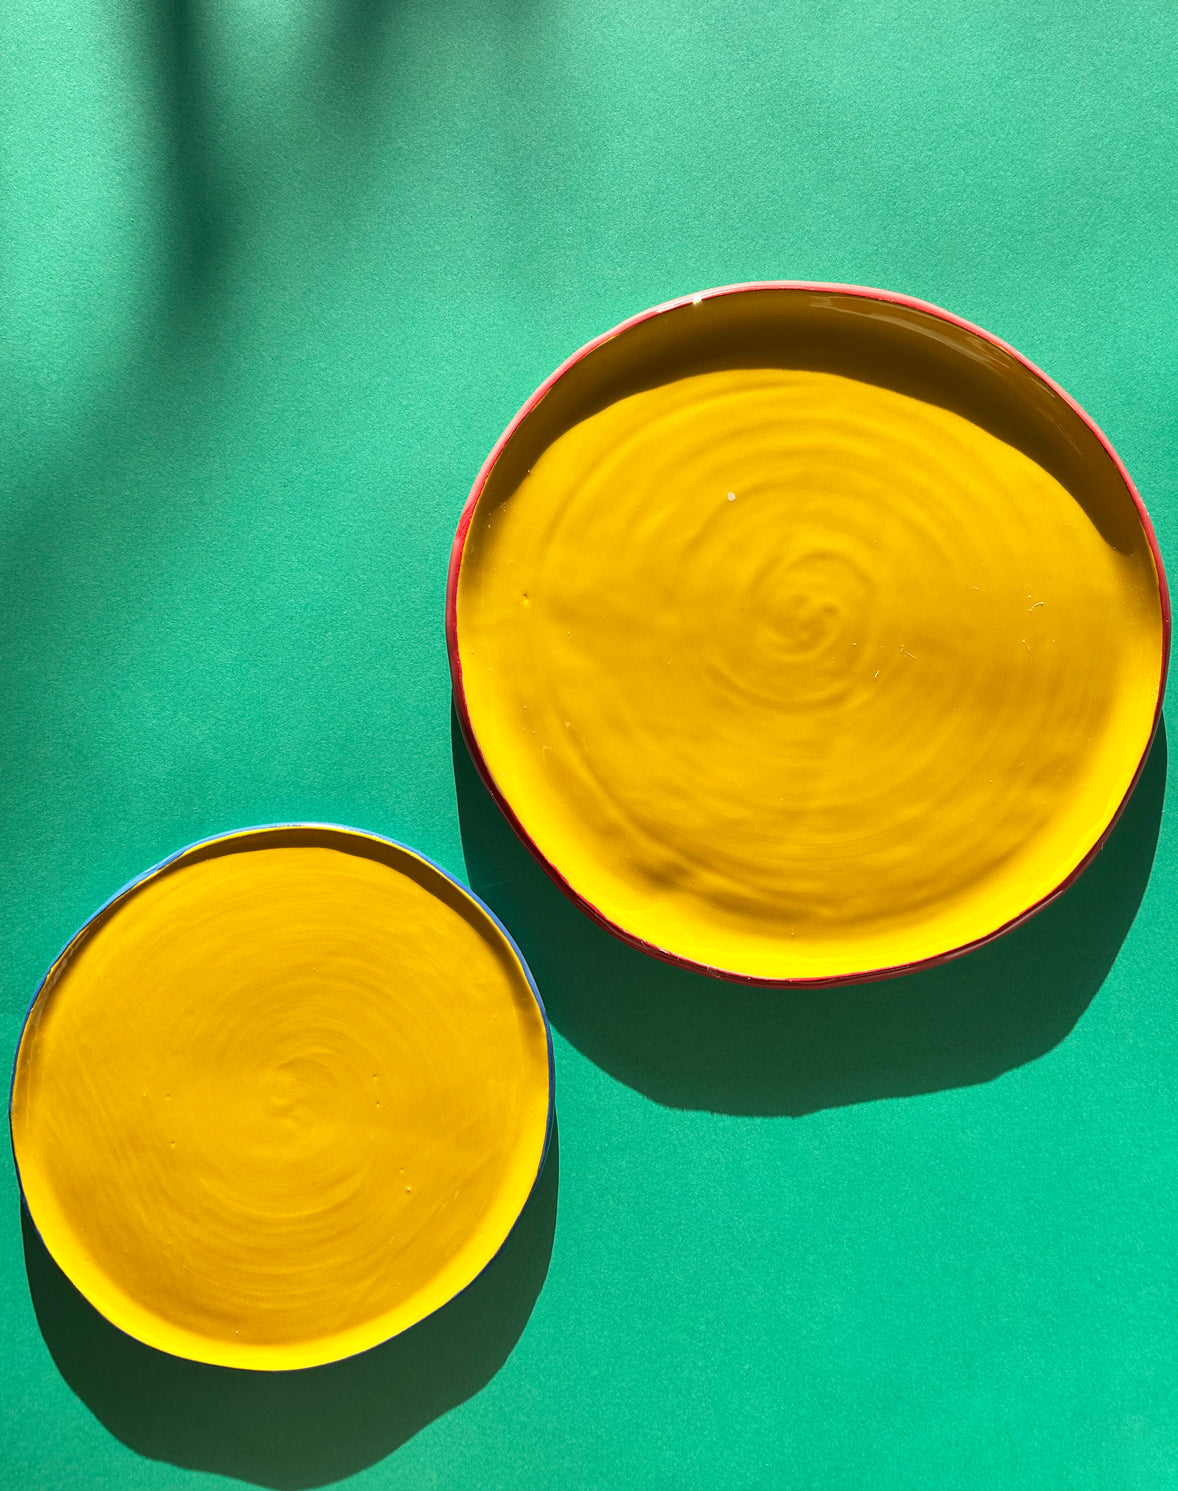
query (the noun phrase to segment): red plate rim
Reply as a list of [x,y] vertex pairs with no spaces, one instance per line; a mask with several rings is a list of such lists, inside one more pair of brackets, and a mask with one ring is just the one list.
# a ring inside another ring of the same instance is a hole
[[[982,947],[1027,921],[1064,893],[1086,870],[1112,833],[1139,781],[1161,721],[1171,642],[1172,616],[1168,585],[1157,537],[1145,506],[1121,459],[1097,424],[1065,390],[1014,347],[982,328],[938,306],[901,293],[848,284],[786,280],[741,282],[679,297],[638,313],[584,344],[546,378],[520,408],[496,442],[477,475],[463,509],[451,549],[447,578],[445,628],[455,708],[466,746],[479,775],[517,837],[556,886],[595,923],[620,940],[661,961],[729,982],[785,989],[852,985],[877,981],[939,966]],[[465,546],[475,509],[497,460],[523,421],[561,378],[598,347],[656,316],[706,300],[757,291],[793,291],[853,297],[895,305],[927,314],[979,338],[1012,358],[1057,396],[1090,431],[1110,458],[1135,507],[1153,559],[1158,584],[1162,626],[1162,655],[1157,697],[1150,733],[1131,781],[1107,827],[1078,865],[1054,888],[1021,913],[986,935],[924,959],[877,969],[811,978],[775,978],[745,974],[704,964],[647,941],[624,929],[578,892],[532,840],[495,781],[480,748],[467,705],[458,643],[457,592]]]

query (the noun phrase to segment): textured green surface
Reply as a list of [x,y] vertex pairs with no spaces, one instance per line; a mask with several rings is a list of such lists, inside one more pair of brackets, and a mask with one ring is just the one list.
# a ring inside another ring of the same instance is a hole
[[1015,343],[1082,401],[1120,449],[1178,569],[1178,14],[1168,0],[1043,5],[959,0],[759,3],[303,0],[14,0],[5,7],[0,230],[3,499],[2,1027],[10,1051],[41,972],[75,927],[125,880],[190,840],[247,823],[308,818],[347,822],[406,840],[476,884],[524,945],[556,1024],[561,1176],[550,1175],[514,1254],[429,1332],[338,1374],[259,1382],[145,1358],[87,1314],[23,1235],[10,1161],[0,1197],[1,1485],[12,1489],[214,1485],[219,1471],[274,1485],[313,1485],[357,1470],[356,1484],[374,1487],[775,1487],[879,1491],[1178,1487],[1178,952],[1178,822],[1161,813],[1164,749],[1112,845],[1064,902],[1002,945],[920,980],[819,998],[743,994],[645,962],[576,918],[514,848],[453,745],[442,617],[446,553],[465,493],[489,445],[534,384],[581,342],[632,312],[684,291],[756,277],[820,278],[885,286],[941,303]]

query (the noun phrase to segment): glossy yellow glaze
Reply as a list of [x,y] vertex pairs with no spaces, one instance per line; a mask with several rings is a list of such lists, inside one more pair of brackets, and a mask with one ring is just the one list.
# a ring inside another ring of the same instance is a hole
[[631,395],[589,416],[552,441],[514,491],[479,501],[466,544],[456,606],[466,704],[487,766],[532,840],[579,894],[630,935],[708,967],[766,979],[815,979],[893,967],[940,954],[993,932],[1053,891],[1099,839],[1127,790],[1149,738],[1160,679],[1162,631],[1157,573],[1138,521],[1129,548],[1108,542],[1074,496],[1026,455],[954,412],[839,374],[758,368],[701,374]]
[[33,1218],[56,1262],[97,1308],[121,1329],[163,1351],[233,1367],[280,1370],[319,1364],[365,1349],[417,1322],[467,1285],[498,1250],[527,1198],[541,1159],[548,1117],[549,1058],[542,1014],[511,946],[481,909],[411,854],[348,852],[359,837],[340,833],[337,844],[259,848],[181,864],[146,881],[68,950],[39,996],[20,1046],[14,1091],[13,1132],[21,1179]]

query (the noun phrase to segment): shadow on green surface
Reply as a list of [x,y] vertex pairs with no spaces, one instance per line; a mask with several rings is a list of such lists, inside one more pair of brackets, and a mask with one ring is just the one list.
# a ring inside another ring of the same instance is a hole
[[170,213],[174,237],[173,292],[175,308],[190,316],[212,283],[224,251],[225,213],[215,182],[212,158],[212,129],[202,53],[199,14],[192,0],[154,0],[150,13],[152,45],[148,51],[157,71],[158,106],[165,161],[170,178]]
[[1110,971],[1144,894],[1157,842],[1166,780],[1167,742],[1161,726],[1137,789],[1109,840],[1079,881],[1031,921],[970,955],[928,971],[863,986],[811,991],[760,989],[714,980],[649,958],[602,931],[564,897],[519,843],[478,777],[452,712],[452,745],[462,837],[470,884],[512,931],[537,981],[552,1023],[573,1045],[611,1075],[665,1106],[750,1115],[802,1115],[816,1110],[983,1083],[1048,1052],[1071,1031]]
[[331,1366],[292,1372],[248,1372],[193,1363],[154,1350],[124,1335],[96,1312],[55,1266],[22,1204],[22,1223],[29,1288],[43,1337],[66,1382],[115,1436],[137,1453],[187,1468],[215,1472],[275,1488],[314,1488],[356,1473],[391,1453],[432,1421],[480,1391],[504,1364],[525,1327],[548,1270],[555,1229],[559,1170],[558,1135],[554,1121],[547,1161],[529,1202],[500,1253],[467,1290],[433,1316],[383,1346]]

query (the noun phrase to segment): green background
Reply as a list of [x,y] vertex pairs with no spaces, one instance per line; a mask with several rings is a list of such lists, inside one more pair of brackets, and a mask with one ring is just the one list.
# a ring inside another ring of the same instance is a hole
[[883,286],[937,302],[1006,338],[1061,382],[1105,429],[1136,479],[1173,567],[1178,556],[1178,13],[1170,1],[662,0],[12,0],[4,8],[0,176],[3,777],[0,781],[3,1037],[10,1051],[41,973],[73,930],[124,881],[191,840],[249,823],[312,818],[353,824],[409,842],[476,886],[521,941],[554,1018],[560,1152],[510,1248],[471,1293],[415,1334],[339,1370],[262,1380],[153,1358],[86,1312],[30,1238],[27,1270],[17,1186],[7,1157],[0,1206],[4,1487],[197,1487],[229,1474],[280,1487],[355,1476],[363,1487],[783,1487],[857,1491],[1178,1487],[1178,1021],[1178,822],[1163,813],[1165,737],[1114,840],[1069,896],[1019,933],[955,966],[889,985],[819,996],[743,992],[649,963],[578,918],[515,847],[454,745],[442,619],[447,551],[466,491],[491,443],[530,390],[576,346],[631,313],[683,292],[753,278],[812,278]]

